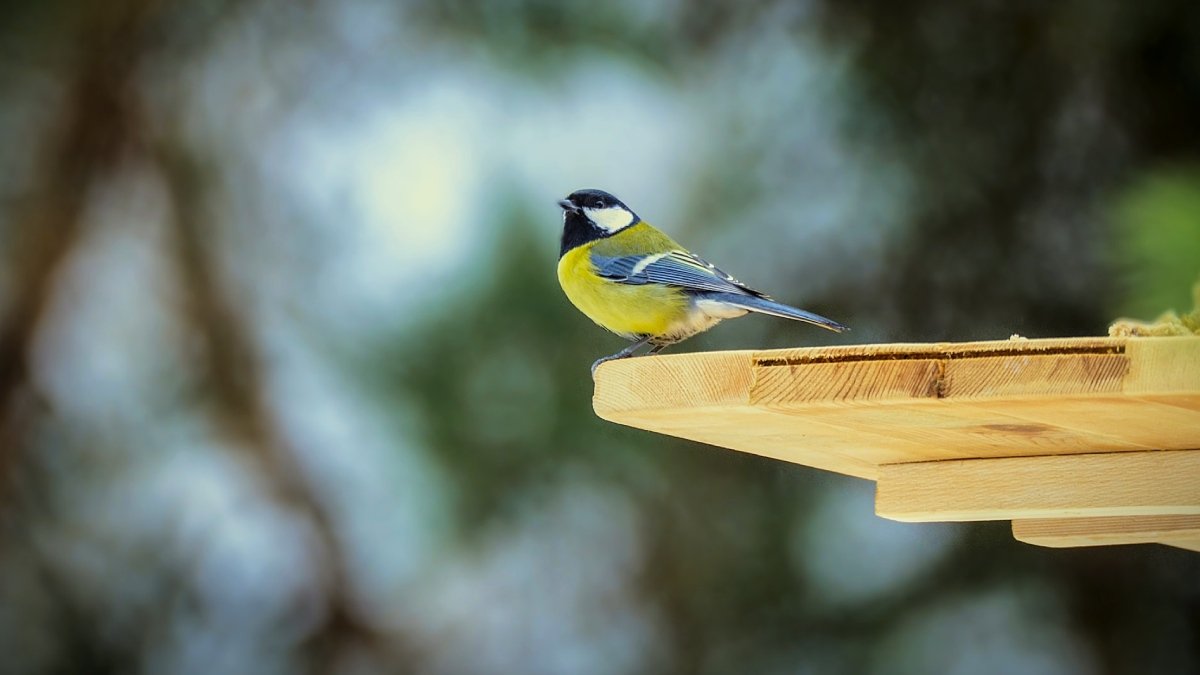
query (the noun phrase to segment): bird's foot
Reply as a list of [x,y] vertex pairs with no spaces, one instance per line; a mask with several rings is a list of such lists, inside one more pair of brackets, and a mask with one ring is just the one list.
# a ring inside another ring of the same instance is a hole
[[[652,340],[652,336],[645,335],[627,347],[614,354],[600,358],[593,363],[591,367],[592,376],[594,381],[596,371],[599,366],[606,362],[630,357],[634,355],[636,351]],[[657,346],[649,353],[655,353],[660,350],[663,346]]]
[[632,357],[633,353],[618,353],[612,355],[606,356],[596,360],[591,367],[591,373],[594,381],[597,368],[602,364],[607,362]]

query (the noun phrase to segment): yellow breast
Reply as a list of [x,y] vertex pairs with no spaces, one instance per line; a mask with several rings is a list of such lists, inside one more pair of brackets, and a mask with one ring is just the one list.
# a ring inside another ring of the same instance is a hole
[[589,243],[569,251],[560,258],[557,271],[560,284],[568,298],[579,310],[603,328],[630,338],[636,335],[665,335],[686,318],[689,302],[685,295],[676,288],[653,284],[641,285],[620,284],[598,277],[590,259],[592,247]]

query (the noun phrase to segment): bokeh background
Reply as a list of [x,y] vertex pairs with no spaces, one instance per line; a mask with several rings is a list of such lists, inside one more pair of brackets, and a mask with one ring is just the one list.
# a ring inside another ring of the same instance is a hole
[[581,186],[608,189],[701,254],[775,296],[853,325],[847,337],[760,317],[726,324],[677,350],[1103,334],[1110,319],[1187,309],[1200,261],[1200,4],[1186,0],[1022,2],[435,0],[111,0],[0,2],[0,560],[0,673],[1180,673],[1200,671],[1200,554],[1156,546],[1051,551],[1013,542],[1006,524],[906,525],[875,518],[870,483],[609,425],[591,414],[589,363],[624,344],[591,325],[561,296],[554,274],[561,217],[554,200]]

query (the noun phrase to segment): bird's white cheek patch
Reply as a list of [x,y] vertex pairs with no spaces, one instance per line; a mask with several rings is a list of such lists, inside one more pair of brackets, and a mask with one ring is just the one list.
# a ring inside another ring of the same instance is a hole
[[611,233],[627,227],[633,223],[633,214],[627,210],[617,207],[610,207],[602,209],[584,208],[583,210],[588,218],[599,227]]

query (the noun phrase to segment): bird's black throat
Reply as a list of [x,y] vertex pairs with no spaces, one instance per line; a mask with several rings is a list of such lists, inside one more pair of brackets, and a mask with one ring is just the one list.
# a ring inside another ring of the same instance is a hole
[[566,211],[560,249],[560,258],[568,252],[582,245],[611,235],[611,233],[595,225],[580,211]]

